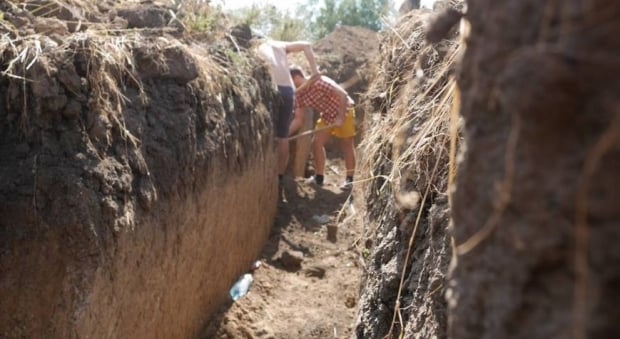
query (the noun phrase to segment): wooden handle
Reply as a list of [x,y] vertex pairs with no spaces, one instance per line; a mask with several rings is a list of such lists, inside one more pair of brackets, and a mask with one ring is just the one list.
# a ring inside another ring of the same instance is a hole
[[336,127],[335,125],[328,125],[330,126],[326,126],[316,129],[309,130],[293,136],[287,138],[289,141],[292,140],[299,138],[303,136],[310,135],[318,132],[323,130],[330,129]]

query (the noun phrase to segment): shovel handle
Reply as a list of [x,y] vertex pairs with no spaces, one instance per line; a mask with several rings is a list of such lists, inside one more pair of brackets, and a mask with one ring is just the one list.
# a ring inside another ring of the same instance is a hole
[[309,130],[293,136],[287,138],[289,141],[292,140],[305,136],[313,134],[323,130],[330,129],[336,127],[336,125],[328,125],[330,126],[325,126],[320,128]]

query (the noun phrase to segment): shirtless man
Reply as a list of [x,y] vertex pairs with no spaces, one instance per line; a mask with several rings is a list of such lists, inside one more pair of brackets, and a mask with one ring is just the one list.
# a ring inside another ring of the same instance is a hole
[[289,151],[289,126],[293,116],[294,106],[294,84],[289,71],[289,65],[287,54],[297,52],[304,52],[305,56],[309,63],[312,74],[318,76],[319,72],[313,51],[309,42],[304,41],[288,42],[272,40],[267,39],[259,44],[258,48],[258,52],[262,59],[264,59],[270,70],[271,77],[277,88],[282,100],[277,112],[275,129],[278,142],[278,162],[277,166],[279,181],[281,182],[288,163]]

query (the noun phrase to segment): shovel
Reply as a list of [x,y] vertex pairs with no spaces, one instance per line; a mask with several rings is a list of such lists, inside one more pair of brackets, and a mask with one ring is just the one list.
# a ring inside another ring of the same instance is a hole
[[313,134],[318,132],[336,127],[338,126],[334,125],[328,125],[330,126],[325,126],[323,127],[310,130],[306,131],[301,133],[287,138],[289,141],[292,140],[305,136]]

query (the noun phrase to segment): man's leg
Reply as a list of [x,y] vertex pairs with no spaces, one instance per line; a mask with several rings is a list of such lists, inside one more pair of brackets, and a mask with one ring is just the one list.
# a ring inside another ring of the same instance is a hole
[[293,113],[294,103],[294,91],[292,87],[282,86],[278,86],[278,90],[280,94],[281,102],[278,111],[278,116],[277,123],[275,127],[276,136],[278,141],[277,150],[278,157],[277,162],[277,167],[279,179],[281,181],[286,171],[289,157],[289,140],[287,139],[289,135],[289,129]]
[[346,171],[346,178],[344,183],[341,187],[341,189],[350,189],[353,181],[353,177],[355,173],[355,164],[356,166],[354,137],[356,133],[355,120],[355,113],[353,109],[350,109],[346,116],[342,126],[334,130],[334,135],[341,140],[340,141],[341,149],[345,163]]
[[326,158],[325,145],[329,139],[330,135],[330,131],[325,130],[317,132],[315,135],[312,146],[314,162],[315,172],[316,179],[318,184],[322,184],[322,179],[324,176]]
[[289,140],[286,138],[278,138],[278,158],[277,162],[278,174],[280,177],[284,175],[287,167],[289,155]]
[[344,158],[346,170],[346,177],[353,177],[355,172],[355,168],[356,162],[355,154],[354,137],[349,137],[340,139],[341,149]]

